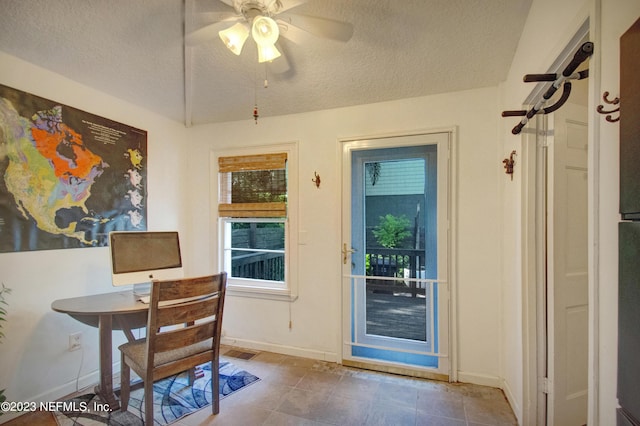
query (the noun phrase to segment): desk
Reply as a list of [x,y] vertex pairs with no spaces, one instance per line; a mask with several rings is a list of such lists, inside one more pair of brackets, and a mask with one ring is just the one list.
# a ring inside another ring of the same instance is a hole
[[129,341],[135,340],[131,330],[146,326],[148,313],[148,305],[137,300],[132,291],[123,291],[56,300],[50,305],[54,311],[67,314],[83,323],[99,329],[99,345],[100,357],[99,361],[100,373],[100,381],[94,391],[114,410],[119,409],[119,403],[113,391],[112,366],[112,330],[122,330]]

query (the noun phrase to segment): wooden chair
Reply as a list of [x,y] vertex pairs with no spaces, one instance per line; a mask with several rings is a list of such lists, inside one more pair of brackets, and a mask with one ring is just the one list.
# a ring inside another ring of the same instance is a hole
[[227,276],[225,272],[215,275],[202,277],[152,282],[146,333],[146,338],[123,344],[119,348],[121,352],[121,411],[127,410],[130,393],[130,368],[144,381],[145,424],[153,426],[153,382],[190,369],[207,362],[211,361],[212,414],[219,414],[219,351],[222,321]]

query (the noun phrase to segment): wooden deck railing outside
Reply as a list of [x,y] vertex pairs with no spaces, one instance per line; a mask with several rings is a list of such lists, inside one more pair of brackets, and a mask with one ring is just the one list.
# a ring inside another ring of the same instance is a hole
[[424,270],[424,250],[409,249],[366,248],[366,256],[368,260],[366,275],[374,277],[396,277],[400,279],[396,280],[383,280],[372,278],[367,280],[367,288],[369,291],[382,292],[391,292],[403,290],[411,293],[412,298],[419,294],[425,294],[424,287],[414,281],[404,281],[403,278],[420,278],[420,272]]
[[242,254],[237,254],[232,257],[232,268],[231,277],[247,278],[274,281],[284,281],[285,277],[284,254],[280,253],[250,253],[242,252]]
[[[410,292],[413,298],[418,294],[424,295],[425,291],[424,287],[414,281],[405,281],[404,278],[421,278],[420,273],[424,271],[424,250],[402,249],[369,248],[366,250],[367,264],[366,275],[374,277],[395,277],[399,280],[384,280],[373,278],[367,279],[367,287],[368,291],[384,292],[403,291]],[[279,281],[284,281],[284,255],[280,253],[270,253],[240,252],[232,257],[232,272],[231,276],[235,277]]]

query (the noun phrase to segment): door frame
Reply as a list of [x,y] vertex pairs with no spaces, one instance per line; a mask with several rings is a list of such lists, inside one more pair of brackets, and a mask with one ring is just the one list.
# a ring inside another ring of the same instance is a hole
[[[422,145],[418,143],[397,145],[384,140],[392,138],[407,137],[440,133],[447,133],[449,137],[448,155],[447,200],[449,227],[447,238],[448,251],[447,256],[448,260],[447,279],[449,290],[448,338],[447,351],[449,363],[448,368],[449,381],[453,382],[457,381],[457,316],[457,243],[457,133],[457,126],[408,131],[347,137],[338,139],[337,148],[340,165],[341,187],[341,239],[345,233],[344,225],[351,223],[351,152],[354,146],[359,150],[413,146]],[[349,355],[344,353],[345,349],[344,341],[350,339],[350,327],[347,320],[350,316],[349,297],[344,281],[341,263],[340,290],[340,299],[342,307],[341,326],[341,331],[338,335],[338,345],[340,349],[338,355],[338,363],[348,362]],[[347,143],[352,144],[351,149],[344,148]],[[400,367],[393,370],[399,371]]]
[[[572,45],[580,32],[587,29],[590,41],[594,42],[596,49],[589,60],[588,143],[588,246],[589,304],[588,425],[598,426],[599,418],[599,316],[599,202],[599,149],[600,120],[595,108],[600,92],[600,20],[601,0],[589,0],[583,9],[578,12],[576,20],[567,27],[566,35],[551,52],[549,69],[552,70],[563,57],[573,53],[577,47]],[[543,272],[538,258],[545,242],[539,232],[539,218],[540,198],[539,187],[544,181],[537,163],[538,137],[537,130],[524,130],[521,137],[522,165],[521,194],[521,250],[523,357],[523,393],[522,424],[538,425],[539,410],[544,409],[538,399],[538,358],[541,350],[537,341],[540,330],[544,325],[539,323],[541,295],[537,285]],[[531,91],[524,105],[528,105],[539,96],[540,87]]]

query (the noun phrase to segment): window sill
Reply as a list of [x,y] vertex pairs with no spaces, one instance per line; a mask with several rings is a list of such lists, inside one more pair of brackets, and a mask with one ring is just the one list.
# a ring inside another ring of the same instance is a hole
[[226,294],[229,296],[246,297],[272,300],[289,301],[291,302],[297,300],[298,296],[292,293],[290,289],[284,289],[250,286],[246,286],[234,284],[227,284]]

